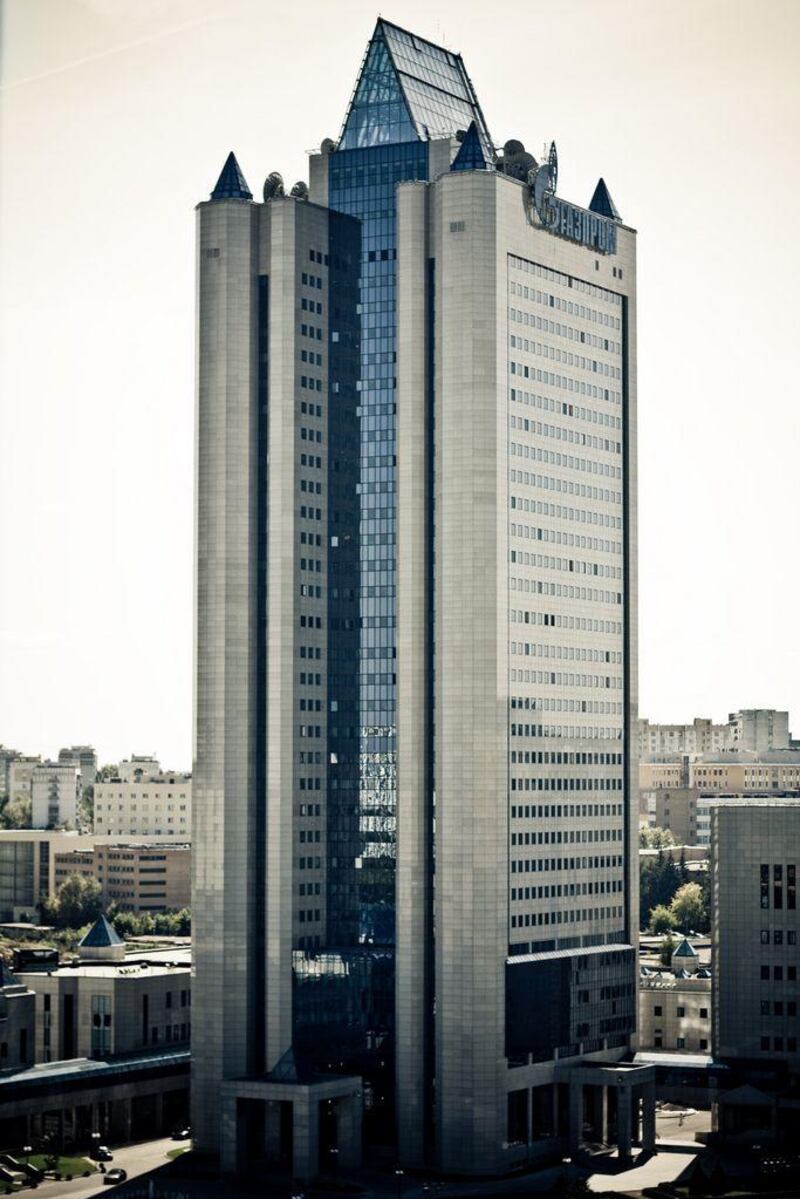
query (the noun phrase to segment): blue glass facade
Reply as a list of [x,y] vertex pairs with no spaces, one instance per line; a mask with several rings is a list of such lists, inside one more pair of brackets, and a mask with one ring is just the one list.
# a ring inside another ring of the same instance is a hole
[[359,944],[390,947],[395,941],[396,738],[395,699],[396,640],[395,636],[396,338],[396,188],[399,182],[429,178],[429,140],[469,130],[473,155],[491,154],[491,143],[482,113],[460,57],[384,21],[379,21],[364,60],[337,149],[328,158],[328,201],[330,208],[361,220],[361,340],[360,419],[359,742],[358,841],[355,846],[358,938]]
[[362,223],[361,304],[360,462],[359,751],[358,840],[354,847],[357,866],[359,943],[386,946],[394,944],[394,882],[396,782],[395,751],[395,400],[396,366],[395,314],[396,270],[395,188],[400,181],[427,178],[428,145],[416,141],[338,151],[329,158],[329,203],[331,208],[359,217]]

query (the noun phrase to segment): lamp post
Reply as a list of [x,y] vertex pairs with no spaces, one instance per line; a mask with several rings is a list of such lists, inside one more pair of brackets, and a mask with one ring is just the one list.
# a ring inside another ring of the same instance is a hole
[[26,1166],[29,1166],[29,1158],[34,1149],[31,1145],[25,1145],[23,1148],[23,1152],[25,1156],[25,1162]]
[[336,1147],[330,1147],[331,1170],[332,1174],[335,1174],[337,1169],[339,1149]]
[[402,1191],[402,1183],[404,1172],[402,1168],[398,1167],[395,1169],[395,1173],[397,1188],[397,1199],[401,1199]]

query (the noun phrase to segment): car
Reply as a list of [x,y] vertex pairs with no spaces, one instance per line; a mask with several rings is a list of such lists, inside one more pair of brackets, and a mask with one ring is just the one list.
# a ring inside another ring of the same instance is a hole
[[113,1160],[113,1155],[106,1145],[97,1145],[94,1149],[91,1155],[94,1160],[100,1162],[107,1162]]
[[127,1177],[127,1172],[122,1168],[113,1168],[105,1173],[103,1177],[104,1184],[116,1184],[126,1181]]
[[172,1133],[172,1140],[185,1140],[191,1138],[191,1127],[188,1125],[178,1125]]

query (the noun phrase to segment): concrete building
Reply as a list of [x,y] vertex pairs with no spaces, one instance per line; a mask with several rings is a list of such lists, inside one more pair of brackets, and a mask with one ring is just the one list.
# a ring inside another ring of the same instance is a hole
[[[196,962],[193,1122],[197,1144],[238,1169],[250,1152],[289,1153],[295,1177],[309,1178],[333,1146],[342,1164],[358,1159],[362,1101],[367,1135],[394,1136],[402,1163],[472,1173],[501,1171],[580,1144],[587,1121],[605,1137],[609,1102],[613,1135],[627,1154],[653,1074],[627,1061],[636,1021],[638,782],[632,744],[636,717],[635,232],[622,223],[602,179],[586,209],[556,199],[556,146],[539,163],[515,141],[496,153],[461,58],[380,19],[370,43],[340,138],[311,157],[310,193],[270,175],[257,205],[232,154],[198,218],[198,365],[194,887]],[[652,1104],[645,1103],[643,1140],[653,1141]]]
[[753,709],[733,713],[728,717],[733,747],[760,753],[771,750],[789,749],[791,745],[791,737],[788,725],[788,712],[768,709]]
[[18,751],[5,746],[0,745],[0,801],[6,800],[10,797],[9,784],[9,773],[11,764],[22,756]]
[[640,718],[638,722],[638,756],[643,763],[649,757],[664,754],[691,754],[720,751],[730,747],[731,741],[731,733],[728,724],[715,724],[710,718],[695,718],[691,724],[667,724],[651,723],[647,718]]
[[712,1040],[714,1058],[731,1068],[731,1079],[720,1093],[717,1125],[722,1137],[794,1145],[800,1126],[800,1054],[798,1047],[798,921],[796,885],[800,854],[800,800],[751,799],[713,803],[711,810],[713,1023]]
[[35,1006],[35,995],[21,980],[14,976],[3,958],[0,958],[0,1078],[6,1071],[15,1071],[29,1067],[34,1061]]
[[55,853],[55,884],[56,890],[71,874],[94,878],[102,886],[102,900],[105,907],[114,902],[118,907],[137,912],[160,912],[188,907],[191,902],[191,845],[164,842],[152,844],[129,841],[119,844],[99,842],[90,849],[72,849]]
[[31,782],[32,812],[32,828],[73,829],[78,827],[81,792],[81,774],[80,767],[71,762],[65,763],[48,761],[34,767]]
[[[80,834],[74,831],[34,830],[0,830],[0,921],[28,921],[35,918],[37,907],[41,899],[54,894],[65,875],[66,855],[76,855],[73,860],[76,873],[89,873],[89,854],[94,868],[94,851],[96,847],[110,846],[116,849],[127,848],[128,844],[143,847],[141,838],[108,837],[95,834]],[[154,847],[173,846],[180,851],[177,857],[168,859],[167,871],[172,880],[171,896],[185,895],[186,858],[185,845],[168,836],[148,836],[147,841],[148,851]],[[185,906],[185,900],[179,903],[176,898],[175,907]],[[104,877],[112,878],[110,870]]]
[[40,1062],[78,1058],[107,1058],[164,1045],[186,1045],[191,1035],[191,972],[189,967],[125,961],[125,945],[102,916],[79,947],[80,963],[45,972],[20,973],[18,980],[36,994],[35,1061]]
[[130,763],[122,763],[121,775],[96,782],[94,793],[94,830],[96,834],[147,837],[154,835],[172,836],[187,841],[191,836],[192,775],[174,772],[149,773],[144,765],[130,768]]
[[152,755],[137,755],[133,754],[130,759],[124,760],[119,764],[117,775],[123,782],[139,782],[143,779],[162,774],[161,766],[157,758]]
[[7,760],[6,769],[6,784],[8,799],[13,800],[19,798],[30,798],[32,795],[33,771],[41,765],[41,757],[17,755]]
[[95,750],[92,746],[81,745],[63,748],[59,752],[59,763],[77,765],[81,773],[81,787],[83,792],[95,784],[98,768],[97,755]]
[[676,948],[669,970],[657,970],[647,967],[641,967],[639,985],[639,1035],[638,1042],[640,1051],[659,1050],[706,1054],[710,1052],[711,1036],[712,976],[708,969],[700,967],[697,952],[685,938]]
[[788,712],[768,709],[753,709],[731,713],[726,723],[716,724],[707,718],[694,718],[691,724],[657,724],[642,717],[638,722],[638,741],[639,757],[642,761],[662,755],[719,753],[730,750],[749,750],[757,753],[793,748],[788,726]]

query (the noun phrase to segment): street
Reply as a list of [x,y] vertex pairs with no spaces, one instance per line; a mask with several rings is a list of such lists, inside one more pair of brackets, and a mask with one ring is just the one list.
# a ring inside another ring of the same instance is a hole
[[[190,1142],[175,1142],[170,1137],[112,1149],[114,1161],[106,1164],[106,1170],[118,1167],[127,1170],[128,1181],[167,1163],[167,1153]],[[115,1187],[104,1183],[102,1174],[96,1173],[87,1178],[77,1178],[70,1181],[46,1181],[39,1186],[35,1193],[38,1199],[82,1199],[89,1196],[97,1196],[104,1193],[110,1196],[114,1193]]]

